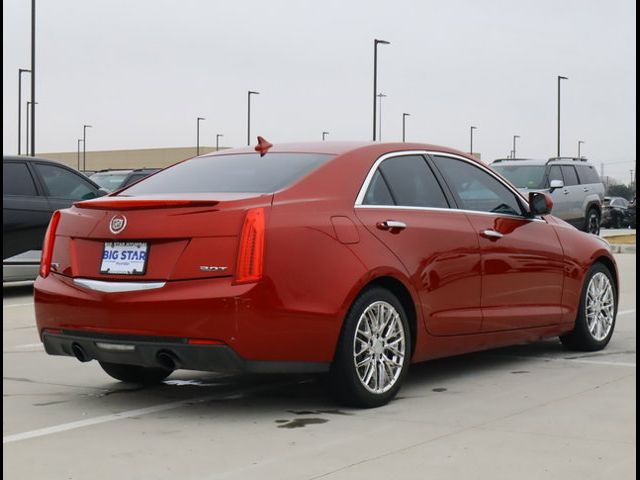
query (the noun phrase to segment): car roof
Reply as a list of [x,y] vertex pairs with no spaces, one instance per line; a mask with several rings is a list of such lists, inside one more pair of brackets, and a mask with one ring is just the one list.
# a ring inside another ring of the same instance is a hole
[[508,158],[500,158],[491,162],[491,165],[497,164],[501,165],[512,166],[516,165],[531,166],[559,165],[586,165],[593,166],[593,164],[588,160],[584,158],[562,157],[553,157],[546,160],[542,159],[518,158],[514,159]]
[[43,163],[47,163],[61,166],[65,167],[70,168],[69,166],[55,160],[45,159],[37,157],[27,156],[7,155],[3,155],[3,161],[35,161]]
[[[414,150],[422,150],[453,154],[466,157],[481,163],[476,158],[472,157],[467,153],[447,147],[431,144],[403,142],[392,142],[384,143],[361,141],[316,141],[318,142],[275,143],[273,145],[266,154],[271,153],[308,153],[338,155],[360,151],[364,152],[369,151],[381,154],[388,152]],[[202,155],[202,157],[210,157],[220,155],[251,153],[255,153],[255,146],[249,146],[232,149],[227,149]]]

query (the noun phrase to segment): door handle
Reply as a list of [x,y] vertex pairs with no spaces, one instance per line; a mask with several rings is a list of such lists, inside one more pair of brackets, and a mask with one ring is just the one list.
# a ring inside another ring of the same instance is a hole
[[405,223],[401,221],[391,220],[385,220],[387,221],[379,222],[376,224],[377,228],[384,230],[401,230],[406,228],[407,227],[406,223]]
[[568,195],[570,192],[567,190],[563,190],[564,195]]
[[585,187],[583,189],[584,192],[589,192],[589,188]]
[[480,235],[491,240],[496,239],[502,238],[504,235],[501,233],[492,229],[488,229],[481,232]]

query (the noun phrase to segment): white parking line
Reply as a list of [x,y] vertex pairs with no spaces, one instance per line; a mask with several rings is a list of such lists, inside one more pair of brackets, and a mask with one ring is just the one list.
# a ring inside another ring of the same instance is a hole
[[36,343],[20,345],[13,347],[9,347],[16,350],[18,350],[27,349],[37,347],[43,347],[43,345],[41,342],[37,342],[39,343]]
[[174,409],[189,405],[199,404],[212,400],[223,400],[228,399],[241,398],[245,393],[258,391],[267,388],[276,388],[295,383],[304,383],[309,380],[294,382],[288,382],[272,383],[264,385],[253,386],[238,390],[225,394],[215,394],[197,398],[184,400],[162,404],[144,408],[126,411],[68,423],[53,426],[15,434],[3,437],[3,444],[10,443],[67,431],[100,424],[122,419],[151,414],[152,413]]
[[631,313],[635,313],[636,311],[636,309],[630,309],[628,310],[618,311],[617,315],[622,315]]
[[29,303],[13,304],[6,304],[8,305],[3,304],[3,308],[23,307],[26,306],[34,305],[34,303],[33,302]]

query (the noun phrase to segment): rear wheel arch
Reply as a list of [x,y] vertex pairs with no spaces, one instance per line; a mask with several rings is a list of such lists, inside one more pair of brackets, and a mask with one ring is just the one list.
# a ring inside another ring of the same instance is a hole
[[389,276],[380,276],[371,280],[362,287],[357,293],[351,303],[351,305],[365,292],[372,288],[378,287],[386,289],[395,295],[402,305],[407,315],[407,320],[410,329],[411,347],[411,356],[415,350],[416,342],[418,319],[416,307],[412,294],[404,283],[395,277]]

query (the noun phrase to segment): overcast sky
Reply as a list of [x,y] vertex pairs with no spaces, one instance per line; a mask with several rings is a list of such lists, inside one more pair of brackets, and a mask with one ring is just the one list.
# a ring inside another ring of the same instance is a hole
[[[491,0],[339,1],[72,0],[39,0],[37,15],[37,152],[74,151],[84,123],[95,125],[88,133],[87,150],[188,146],[195,145],[196,117],[201,116],[201,145],[214,145],[216,133],[222,133],[224,146],[243,146],[246,142],[246,98],[248,89],[261,92],[252,101],[252,134],[261,134],[272,142],[320,140],[322,131],[329,131],[329,140],[367,140],[371,139],[373,38],[387,39],[392,45],[379,47],[379,91],[387,94],[382,106],[382,141],[401,140],[402,112],[412,114],[407,120],[407,140],[445,145],[468,151],[470,125],[475,125],[474,148],[485,161],[509,155],[513,135],[518,135],[517,156],[548,158],[556,153],[557,74],[570,77],[562,83],[562,155],[577,155],[577,140],[585,140],[581,152],[598,164],[605,162],[605,172],[627,182],[636,160],[636,9],[634,0]],[[30,67],[30,0],[3,0],[3,154],[17,153],[17,69]],[[23,102],[28,101],[28,89],[23,89]]]

